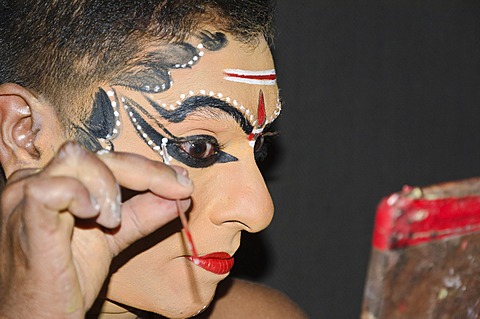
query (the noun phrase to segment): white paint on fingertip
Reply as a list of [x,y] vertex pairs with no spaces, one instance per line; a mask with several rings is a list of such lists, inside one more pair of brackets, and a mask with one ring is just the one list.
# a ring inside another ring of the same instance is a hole
[[104,154],[109,154],[111,151],[107,149],[102,149],[98,151],[95,153],[99,156],[106,155]]
[[100,212],[101,207],[100,206],[96,198],[91,194],[90,195],[90,199],[92,208],[97,212]]
[[112,211],[115,218],[119,221],[121,221],[121,209],[122,199],[121,190],[119,184],[115,184],[116,186],[117,195],[115,200],[112,204]]

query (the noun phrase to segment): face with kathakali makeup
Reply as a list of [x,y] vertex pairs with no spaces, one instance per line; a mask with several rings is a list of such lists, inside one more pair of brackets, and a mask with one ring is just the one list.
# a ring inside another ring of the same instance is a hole
[[195,185],[189,217],[189,226],[200,259],[192,260],[178,221],[166,226],[125,252],[115,263],[118,268],[110,280],[107,298],[119,303],[171,317],[187,317],[195,314],[211,301],[218,283],[227,276],[233,264],[233,256],[240,244],[241,231],[257,232],[267,227],[273,217],[273,203],[257,166],[255,156],[260,152],[263,138],[268,126],[281,113],[273,61],[268,45],[262,37],[253,45],[236,41],[231,35],[218,32],[205,30],[184,42],[149,47],[144,55],[129,66],[129,70],[98,90],[92,115],[84,125],[103,147],[121,151],[138,153],[155,160],[162,160],[162,139],[168,139],[166,147],[174,165],[186,166]]

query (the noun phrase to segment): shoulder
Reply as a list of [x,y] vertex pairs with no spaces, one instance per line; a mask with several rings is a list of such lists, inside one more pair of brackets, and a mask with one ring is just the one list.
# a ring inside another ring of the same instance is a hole
[[212,319],[221,318],[280,318],[303,319],[308,317],[295,303],[284,294],[274,289],[264,285],[243,280],[235,279],[228,279],[219,285],[216,297],[207,312],[201,318],[208,318]]

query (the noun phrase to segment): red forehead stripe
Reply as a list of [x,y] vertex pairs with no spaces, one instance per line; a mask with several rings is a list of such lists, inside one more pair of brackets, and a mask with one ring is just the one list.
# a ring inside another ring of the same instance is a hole
[[233,73],[229,73],[225,72],[225,75],[228,77],[232,77],[245,79],[262,80],[276,80],[277,77],[276,74],[255,75],[237,74]]
[[227,69],[223,71],[225,76],[223,79],[234,82],[238,82],[247,84],[262,85],[275,85],[277,76],[274,69],[268,70],[253,71],[251,70]]

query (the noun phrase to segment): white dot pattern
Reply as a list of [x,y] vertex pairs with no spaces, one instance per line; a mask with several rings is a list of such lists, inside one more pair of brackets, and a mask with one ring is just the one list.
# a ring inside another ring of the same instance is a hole
[[193,59],[187,62],[188,63],[180,64],[175,64],[174,67],[176,69],[184,69],[188,67],[190,67],[194,64],[199,60],[199,58],[204,56],[204,51],[202,50],[204,47],[202,43],[201,43],[197,45],[197,50],[198,48],[199,52],[191,58]]
[[[160,145],[159,145],[152,140],[139,124],[134,125],[134,126],[137,132],[151,149],[158,154],[163,157],[163,152]],[[123,105],[125,110],[132,122],[133,123],[138,123],[138,121],[130,110],[130,106],[122,99],[124,101]],[[169,160],[173,160],[172,159],[169,155]]]
[[[244,116],[248,119],[250,123],[254,126],[257,124],[257,120],[253,112],[237,101],[227,96],[222,93],[216,93],[212,91],[207,91],[202,89],[198,91],[198,94],[194,91],[190,90],[188,93],[180,95],[178,100],[171,104],[167,104],[162,102],[158,100],[156,101],[159,105],[165,109],[171,110],[175,110],[181,106],[184,100],[195,95],[201,95],[215,97],[225,102],[230,103],[241,111]],[[281,111],[281,104],[279,100],[277,100],[276,108],[271,116],[267,120],[265,124],[271,123],[280,115]]]
[[115,139],[118,135],[120,133],[120,129],[122,125],[121,119],[115,92],[112,90],[108,90],[106,93],[110,100],[110,103],[113,110],[113,112],[115,119],[115,125],[113,129],[111,134],[109,134],[100,140],[104,142],[106,145],[105,149],[108,150],[112,150],[113,146],[111,140]]

